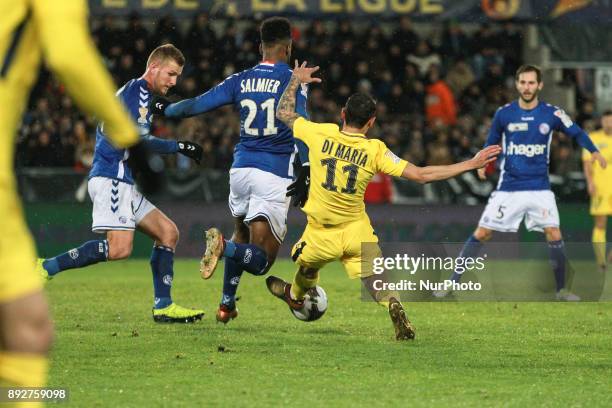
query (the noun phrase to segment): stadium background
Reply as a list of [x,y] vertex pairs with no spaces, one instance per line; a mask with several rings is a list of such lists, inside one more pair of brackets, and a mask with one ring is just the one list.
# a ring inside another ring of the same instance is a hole
[[[589,1],[367,1],[345,2],[301,0],[208,1],[186,0],[104,0],[90,1],[92,33],[118,87],[130,79],[141,75],[150,50],[169,41],[182,49],[188,60],[182,77],[173,94],[174,98],[192,97],[212,87],[229,75],[259,62],[257,25],[266,14],[287,14],[295,25],[293,57],[321,66],[322,85],[312,88],[308,100],[312,120],[339,123],[339,111],[347,96],[358,90],[372,93],[379,101],[377,125],[370,136],[381,138],[400,156],[418,165],[445,164],[468,158],[483,144],[495,108],[515,98],[512,73],[522,63],[536,63],[544,69],[545,89],[541,99],[564,107],[587,132],[598,126],[598,113],[612,106],[612,57],[605,25],[612,15],[611,7]],[[26,212],[42,255],[51,255],[90,237],[90,205],[85,182],[95,143],[95,119],[82,116],[55,77],[44,70],[33,93],[19,136],[16,161],[20,189],[26,206]],[[233,145],[237,141],[239,119],[230,106],[211,113],[179,122],[157,118],[153,133],[159,137],[193,140],[204,146],[204,163],[198,168],[181,155],[167,157],[169,185],[152,200],[176,221],[182,233],[178,256],[199,256],[202,229],[218,223],[228,233],[232,226],[226,200]],[[383,240],[462,242],[472,229],[495,180],[480,184],[472,173],[449,181],[423,186],[377,176],[368,195],[370,216]],[[578,146],[562,134],[555,134],[551,156],[551,180],[559,201],[566,241],[587,241],[591,232]],[[291,209],[288,242],[295,241],[304,222],[301,212]],[[151,242],[140,237],[135,244],[135,256],[148,256]],[[521,238],[539,239],[522,231]]]

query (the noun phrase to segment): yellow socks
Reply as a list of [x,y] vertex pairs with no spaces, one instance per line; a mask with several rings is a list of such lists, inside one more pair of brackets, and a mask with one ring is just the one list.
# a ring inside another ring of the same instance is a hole
[[305,296],[306,292],[317,284],[319,279],[319,272],[317,271],[314,275],[314,277],[308,277],[303,273],[298,270],[295,275],[291,288],[291,295],[293,299],[298,301],[302,300]]
[[592,235],[592,241],[596,259],[598,265],[605,265],[606,261],[606,229],[601,229],[594,227]]

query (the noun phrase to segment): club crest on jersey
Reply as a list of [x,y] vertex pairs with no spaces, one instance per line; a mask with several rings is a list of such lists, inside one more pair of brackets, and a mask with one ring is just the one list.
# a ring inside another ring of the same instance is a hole
[[509,132],[526,131],[528,131],[528,123],[518,122],[520,123],[509,123],[507,127]]
[[549,133],[550,131],[550,126],[546,123],[541,123],[539,126],[539,130],[541,134],[545,135]]
[[140,124],[147,124],[148,122],[147,120],[148,108],[144,107],[139,107],[139,112],[140,116],[137,121]]

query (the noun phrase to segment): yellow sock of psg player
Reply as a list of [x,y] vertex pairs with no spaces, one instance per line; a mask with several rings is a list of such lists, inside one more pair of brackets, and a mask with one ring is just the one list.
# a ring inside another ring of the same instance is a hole
[[606,229],[602,229],[595,227],[592,233],[592,239],[593,247],[598,267],[599,266],[603,266],[606,262]]
[[291,295],[294,300],[300,300],[304,299],[305,295],[309,289],[316,286],[318,282],[319,278],[319,274],[318,270],[304,270],[303,268],[299,268],[295,275],[291,288]]

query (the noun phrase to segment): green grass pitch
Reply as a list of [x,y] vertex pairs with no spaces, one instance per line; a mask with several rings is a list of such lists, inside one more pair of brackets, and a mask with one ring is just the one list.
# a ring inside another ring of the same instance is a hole
[[[417,329],[416,341],[396,343],[387,311],[373,303],[360,301],[359,282],[348,280],[338,263],[324,269],[320,284],[327,290],[330,304],[327,314],[318,322],[304,323],[295,319],[281,302],[267,294],[264,279],[245,274],[241,283],[238,319],[225,326],[216,323],[213,316],[220,297],[221,272],[208,282],[200,279],[196,260],[176,260],[173,298],[181,305],[203,307],[207,314],[202,321],[192,325],[159,325],[151,320],[152,286],[147,260],[131,260],[65,272],[47,285],[56,331],[49,386],[69,388],[69,406],[175,407],[200,406],[389,406],[612,406],[612,303],[561,304],[557,303],[431,303],[423,302],[404,305]],[[278,261],[271,273],[290,279],[295,268],[289,261]]]

